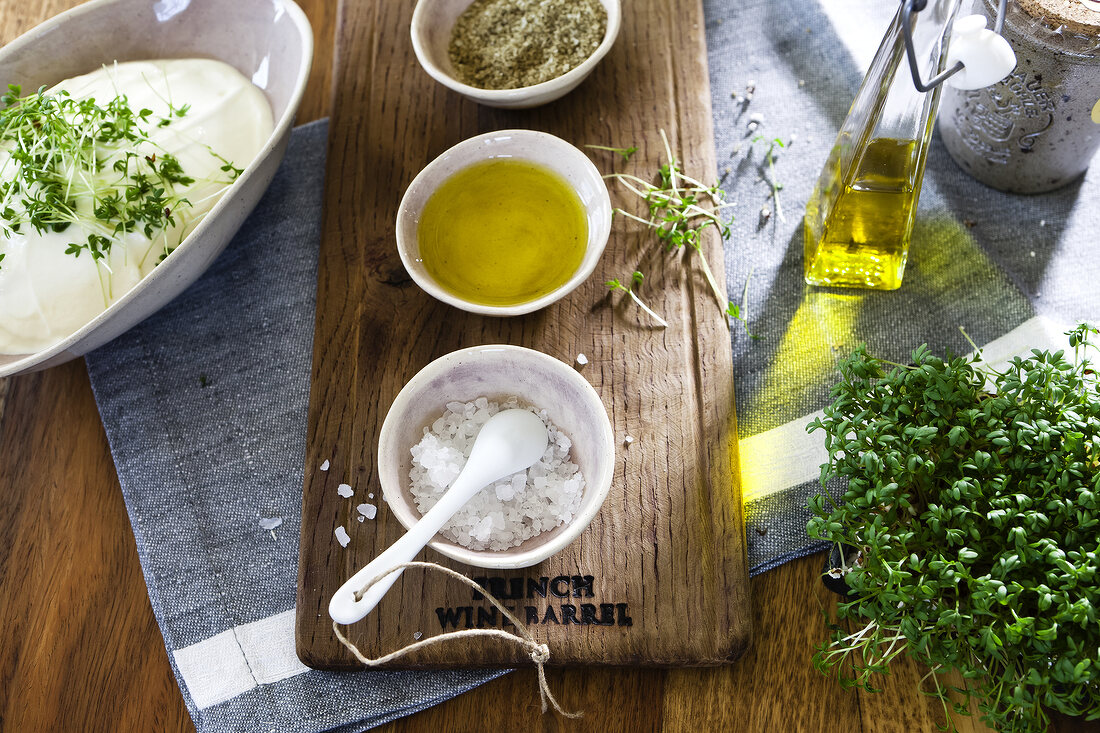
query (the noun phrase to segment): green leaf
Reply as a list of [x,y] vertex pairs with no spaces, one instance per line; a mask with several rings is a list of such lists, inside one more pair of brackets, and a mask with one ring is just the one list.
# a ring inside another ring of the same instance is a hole
[[[1100,644],[1100,512],[1100,389],[1085,354],[1092,354],[1095,329],[1080,327],[1070,333],[1071,352],[1035,350],[999,372],[980,371],[971,357],[935,357],[925,345],[911,352],[913,367],[893,366],[889,372],[862,347],[839,362],[840,381],[832,390],[833,401],[807,430],[823,431],[829,461],[821,467],[822,490],[809,504],[815,536],[861,548],[861,562],[845,577],[858,600],[838,606],[838,619],[851,619],[850,627],[832,631],[831,642],[815,654],[815,666],[826,671],[849,669],[851,683],[870,688],[872,677],[889,669],[884,650],[909,654],[934,670],[934,678],[954,667],[990,723],[1003,731],[1045,730],[1047,709],[1082,716],[1093,714],[1100,674],[1095,661]],[[945,686],[931,690],[946,706],[960,704]],[[837,479],[848,483],[836,497],[824,482]]]
[[[151,240],[177,223],[177,212],[190,205],[177,189],[195,183],[172,154],[138,155],[134,149],[153,149],[151,110],[144,108],[135,113],[123,95],[99,105],[95,99],[74,100],[65,90],[46,95],[44,89],[23,97],[18,85],[9,85],[4,109],[0,110],[0,141],[10,152],[9,178],[0,187],[7,202],[20,204],[3,206],[4,233],[18,232],[24,222],[39,232],[63,232],[76,223],[86,232],[111,232],[111,236],[88,234],[88,241],[65,244],[65,252],[77,258],[86,249],[94,261],[104,260],[117,236],[127,232],[141,231]],[[232,180],[232,175],[207,178],[210,183],[225,185]],[[187,114],[187,105],[172,108],[173,116]],[[227,165],[231,163],[207,148],[214,161]]]

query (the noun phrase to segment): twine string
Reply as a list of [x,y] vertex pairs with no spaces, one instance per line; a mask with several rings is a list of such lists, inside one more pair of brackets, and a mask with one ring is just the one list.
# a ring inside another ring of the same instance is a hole
[[538,642],[523,623],[482,586],[463,574],[432,562],[412,561],[399,564],[374,577],[354,594],[356,601],[360,601],[367,590],[389,575],[413,567],[439,571],[460,581],[481,594],[510,621],[520,633],[516,634],[500,629],[465,629],[448,632],[414,642],[393,652],[376,658],[368,658],[341,631],[334,620],[332,625],[335,636],[366,667],[381,666],[415,651],[450,640],[475,637],[487,638],[494,637],[517,644],[525,650],[536,665],[542,712],[547,712],[549,703],[557,713],[567,718],[576,719],[583,716],[583,711],[569,712],[563,709],[550,691],[545,674],[545,664],[551,659],[548,645]]

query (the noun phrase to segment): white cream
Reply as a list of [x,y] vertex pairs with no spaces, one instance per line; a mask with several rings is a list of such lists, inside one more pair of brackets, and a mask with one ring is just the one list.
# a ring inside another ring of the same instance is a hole
[[[177,186],[176,191],[192,203],[175,211],[176,227],[147,239],[142,232],[127,233],[115,240],[109,255],[97,264],[86,250],[79,257],[64,253],[69,242],[86,242],[90,230],[74,224],[62,233],[38,233],[27,223],[20,233],[0,239],[0,327],[0,353],[19,354],[38,352],[69,336],[125,294],[156,266],[166,243],[174,247],[193,229],[227,189],[227,174],[219,170],[223,164],[211,151],[240,168],[246,167],[261,150],[273,130],[272,112],[263,94],[233,67],[206,58],[120,63],[62,82],[47,93],[65,89],[76,99],[93,97],[101,107],[121,93],[135,113],[144,108],[152,109],[149,140],[134,151],[144,156],[162,149],[176,156],[185,175],[197,181],[187,188]],[[171,116],[171,124],[158,128],[156,121],[170,116],[169,102],[176,107],[191,105],[182,117]],[[12,164],[7,149],[0,149],[0,166],[6,181],[12,176]]]

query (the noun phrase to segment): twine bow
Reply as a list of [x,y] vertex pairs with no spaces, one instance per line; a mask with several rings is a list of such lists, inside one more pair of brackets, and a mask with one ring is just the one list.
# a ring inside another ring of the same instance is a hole
[[475,636],[500,638],[521,645],[537,667],[539,689],[543,714],[548,710],[548,703],[558,713],[567,718],[575,719],[583,716],[583,711],[572,713],[564,710],[549,690],[545,672],[545,664],[551,659],[548,645],[537,641],[524,625],[491,594],[476,582],[458,572],[431,562],[412,561],[399,564],[374,577],[354,594],[357,602],[368,589],[392,573],[415,567],[439,571],[462,582],[480,593],[510,621],[521,634],[515,634],[499,629],[467,629],[448,632],[417,641],[393,652],[374,659],[365,656],[340,630],[336,621],[332,624],[335,636],[365,667],[378,667],[416,650],[448,640]]

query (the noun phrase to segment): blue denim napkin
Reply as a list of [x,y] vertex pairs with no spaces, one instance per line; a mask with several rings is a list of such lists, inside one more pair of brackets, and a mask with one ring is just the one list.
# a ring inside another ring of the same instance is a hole
[[427,707],[501,674],[497,671],[335,673],[309,670],[295,656],[293,630],[301,498],[327,122],[321,121],[294,130],[285,160],[267,193],[222,256],[194,286],[150,319],[87,357],[89,374],[117,468],[150,597],[180,688],[199,732],[360,730]]

